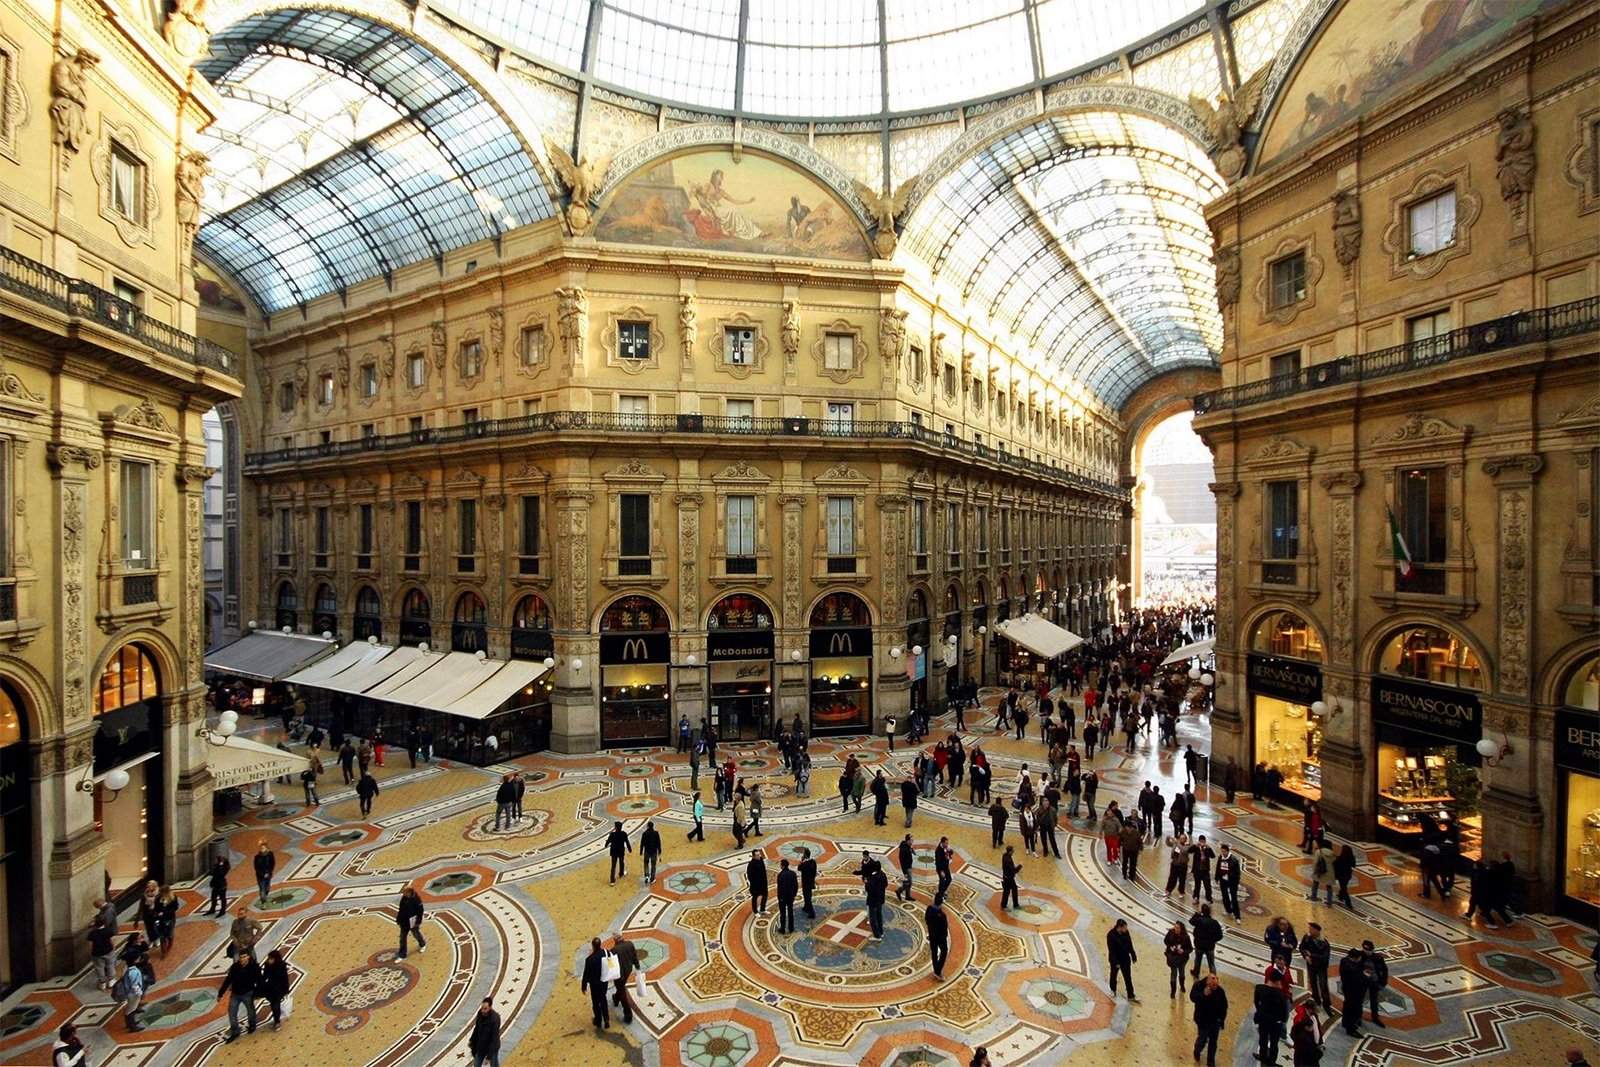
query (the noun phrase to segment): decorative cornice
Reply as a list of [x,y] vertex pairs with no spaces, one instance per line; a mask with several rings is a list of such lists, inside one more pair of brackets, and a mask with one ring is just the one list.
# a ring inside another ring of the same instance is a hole
[[97,469],[102,465],[103,454],[100,450],[61,441],[49,441],[46,446],[46,461],[53,471],[62,472],[72,466],[82,466],[86,472]]
[[1543,458],[1539,454],[1528,453],[1508,456],[1493,457],[1483,460],[1482,470],[1501,483],[1528,483],[1542,470],[1545,464]]

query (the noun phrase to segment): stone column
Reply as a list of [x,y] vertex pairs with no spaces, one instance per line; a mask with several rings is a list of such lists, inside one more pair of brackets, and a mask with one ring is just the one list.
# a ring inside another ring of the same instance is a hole
[[[807,663],[809,652],[809,618],[804,618],[801,597],[802,559],[801,547],[803,508],[808,496],[788,492],[777,497],[782,509],[780,563],[781,615],[784,625],[776,650],[778,669],[776,704],[786,720],[798,714],[810,730],[810,705]],[[797,651],[801,654],[798,662],[792,655]]]
[[[906,528],[910,497],[902,492],[880,495],[880,624],[874,631],[874,649],[877,673],[874,679],[873,732],[880,732],[882,722],[891,715],[903,722],[908,714],[910,705],[910,682],[905,670],[909,654],[904,626],[904,605],[908,590],[906,557],[907,549]],[[896,658],[889,656],[890,647],[902,647],[902,657]]]
[[1212,716],[1212,758],[1220,766],[1230,755],[1243,767],[1253,766],[1254,761],[1248,749],[1248,731],[1243,718],[1245,694],[1243,653],[1235,647],[1237,637],[1234,610],[1234,575],[1232,559],[1241,558],[1235,543],[1234,509],[1242,487],[1236,482],[1216,482],[1209,486],[1216,499],[1218,562],[1216,574],[1217,601],[1216,614],[1216,670],[1230,684],[1219,683],[1214,690]]
[[507,547],[503,542],[504,516],[506,497],[499,493],[490,493],[483,498],[485,529],[479,545],[484,559],[485,591],[489,622],[488,629],[489,655],[494,656],[509,656],[509,634],[506,609],[504,566],[507,555]]
[[[695,636],[683,639],[673,661],[683,664],[688,653],[695,652],[702,663],[706,662],[705,640],[700,635],[700,511],[704,495],[697,492],[678,492],[672,497],[677,508],[678,526],[677,564],[679,584],[678,598],[680,631],[693,631]],[[672,672],[674,714],[671,729],[675,737],[678,715],[688,715],[692,726],[697,726],[707,707],[709,670],[692,669]]]
[[[554,491],[555,513],[551,592],[558,618],[557,667],[551,696],[552,710],[551,746],[555,751],[571,753],[596,751],[601,743],[598,697],[599,665],[597,661],[598,639],[589,634],[589,592],[590,586],[588,517],[595,493],[585,488],[567,487]],[[582,659],[583,668],[574,668],[573,659]]]
[[164,788],[174,798],[166,861],[168,881],[194,878],[206,869],[205,847],[213,836],[212,783],[205,740],[195,737],[196,727],[205,717],[203,604],[204,569],[202,537],[204,487],[214,470],[205,466],[179,465],[176,474],[184,523],[184,539],[180,549],[179,644],[182,653],[181,684],[166,696],[166,723],[163,750],[167,756]]

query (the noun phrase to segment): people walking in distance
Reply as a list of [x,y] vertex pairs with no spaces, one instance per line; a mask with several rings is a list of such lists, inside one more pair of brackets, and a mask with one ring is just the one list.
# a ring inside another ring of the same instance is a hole
[[750,895],[753,914],[764,914],[767,902],[769,885],[764,850],[758,848],[752,850],[750,859],[746,866],[746,876]]
[[281,1029],[283,1016],[283,1002],[289,992],[289,974],[287,965],[280,950],[270,950],[261,966],[261,996],[266,1000],[272,1015],[273,1030]]
[[1180,898],[1185,896],[1190,856],[1188,839],[1180,833],[1172,837],[1169,858],[1169,871],[1164,898],[1170,898],[1175,886]]
[[1342,1022],[1345,1032],[1351,1036],[1362,1036],[1360,1026],[1363,1009],[1368,993],[1366,978],[1366,962],[1361,948],[1351,947],[1339,966],[1342,1003]]
[[691,805],[694,826],[687,834],[687,840],[697,840],[704,842],[705,838],[703,821],[704,817],[704,805],[701,795],[698,791],[693,794]]
[[309,764],[306,769],[302,771],[300,777],[305,797],[305,803],[307,807],[320,805],[320,798],[317,787],[317,771]]
[[521,772],[513,772],[511,776],[512,792],[512,818],[519,823],[523,817],[523,802],[526,791],[527,784]]
[[92,919],[91,926],[86,938],[91,946],[91,955],[96,976],[96,989],[109,990],[113,986],[115,978],[115,957],[114,932],[107,926],[103,915],[98,913]]
[[905,815],[904,827],[909,829],[913,823],[913,817],[918,804],[919,791],[916,781],[908,775],[900,784],[901,802]]
[[874,778],[871,787],[874,799],[874,824],[880,826],[885,825],[889,801],[889,793],[888,784],[883,771],[879,770]]
[[1293,926],[1286,917],[1278,916],[1270,923],[1263,937],[1269,948],[1269,954],[1273,959],[1280,960],[1287,966],[1291,964],[1298,945],[1298,938]]
[[617,963],[618,973],[613,980],[612,1004],[622,1008],[624,1025],[633,1022],[633,1002],[628,983],[633,974],[639,967],[640,962],[636,946],[619,932],[613,934],[611,951]]
[[1212,866],[1218,855],[1210,846],[1205,835],[1201,835],[1189,845],[1189,864],[1193,886],[1193,899],[1195,904],[1199,903],[1203,888],[1205,898],[1208,903],[1213,902],[1212,875]]
[[788,859],[781,859],[779,871],[776,878],[779,910],[779,933],[795,933],[795,902],[799,889],[799,878],[796,871],[792,870]]
[[934,851],[935,870],[938,881],[937,892],[942,895],[947,891],[952,881],[952,868],[953,850],[949,844],[948,838],[942,836]]
[[992,847],[1001,847],[1004,842],[1004,833],[1009,817],[1009,812],[1002,800],[996,797],[991,804],[988,810],[990,815],[992,835]]
[[1276,1064],[1279,1043],[1284,1033],[1289,1017],[1289,1001],[1282,988],[1274,984],[1263,982],[1256,985],[1254,993],[1254,1017],[1258,1038],[1258,1048],[1255,1058],[1263,1065]]
[[1172,827],[1172,837],[1178,837],[1183,833],[1187,816],[1185,794],[1180,792],[1174,796],[1168,809],[1168,814]]
[[1120,835],[1119,848],[1119,859],[1122,875],[1125,881],[1134,881],[1138,873],[1138,863],[1144,842],[1136,820],[1130,818],[1124,821]]
[[253,858],[253,865],[259,897],[257,907],[264,907],[271,890],[271,884],[276,865],[276,854],[269,848],[265,840],[259,840],[257,850]]
[[503,774],[500,779],[495,792],[495,813],[493,831],[499,831],[503,820],[509,829],[512,823],[512,811],[514,791],[510,774]]
[[1165,958],[1169,968],[1169,999],[1175,999],[1179,990],[1186,990],[1186,968],[1194,950],[1189,931],[1181,921],[1174,921],[1164,937]]
[[1083,800],[1087,813],[1087,817],[1091,820],[1095,820],[1097,816],[1095,805],[1099,781],[1098,773],[1091,769],[1085,773],[1082,779]]
[[261,968],[250,951],[241,948],[230,966],[219,988],[218,999],[228,995],[229,1032],[224,1041],[231,1042],[240,1037],[239,1016],[241,1010],[246,1015],[248,1033],[254,1033],[257,1026],[257,1014],[255,1002],[262,979]]
[[1020,907],[1018,879],[1022,868],[1016,861],[1013,855],[1013,846],[1007,844],[1002,860],[1002,895],[1001,906],[1003,911],[1006,907],[1009,899],[1011,907]]
[[403,959],[407,956],[408,939],[414,936],[420,953],[426,953],[426,942],[422,934],[422,924],[424,916],[423,902],[416,888],[407,885],[402,891],[397,913],[397,921],[399,928],[399,946],[396,958]]
[[885,927],[884,910],[887,894],[888,880],[880,864],[874,860],[868,865],[864,864],[867,873],[863,874],[869,922],[873,937],[880,940],[883,936]]
[[748,810],[747,803],[744,797],[737,797],[734,802],[731,811],[731,829],[736,848],[742,848],[748,835],[747,828]]
[[1333,873],[1338,886],[1338,900],[1353,911],[1353,902],[1349,892],[1349,884],[1360,861],[1350,844],[1343,844],[1339,850],[1333,865]]
[[902,883],[895,889],[897,900],[912,901],[912,887],[915,853],[911,836],[908,832],[898,845],[896,851],[897,863],[902,872]]
[[1118,863],[1121,849],[1121,834],[1123,827],[1123,822],[1114,801],[1107,808],[1099,823],[1100,833],[1105,842],[1107,862],[1114,866]]
[[358,743],[356,750],[356,763],[361,774],[365,774],[371,765],[374,753],[373,747],[367,740],[363,740]]
[[350,740],[346,739],[338,750],[337,758],[342,770],[344,785],[351,785],[356,779],[354,768],[356,757],[356,748]]
[[1193,749],[1192,745],[1186,745],[1183,759],[1185,770],[1185,784],[1190,785],[1197,781],[1197,773],[1199,758]]
[[1305,800],[1303,809],[1302,838],[1300,845],[1302,852],[1309,854],[1313,851],[1317,841],[1324,835],[1324,825],[1318,804],[1310,800]]
[[595,936],[591,941],[591,950],[584,963],[580,989],[587,992],[590,996],[593,1026],[598,1030],[610,1028],[610,1016],[608,1000],[608,987],[620,973],[620,965],[613,954],[603,950],[601,939]]
[[1312,856],[1310,891],[1307,899],[1316,902],[1319,883],[1325,887],[1326,903],[1331,906],[1333,902],[1334,880],[1334,865],[1336,858],[1326,838],[1318,838]]
[[815,919],[816,915],[813,905],[813,899],[818,873],[816,861],[812,857],[809,847],[800,848],[801,859],[799,865],[799,872],[803,902],[803,910],[809,918]]
[[1096,746],[1099,739],[1099,724],[1097,718],[1087,715],[1083,733],[1085,749],[1085,758],[1090,760],[1094,757]]
[[1215,968],[1215,947],[1224,935],[1224,931],[1220,923],[1213,917],[1210,904],[1202,904],[1196,912],[1190,917],[1189,924],[1193,939],[1194,951],[1192,976],[1198,980],[1203,962],[1214,972]]
[[1019,797],[1023,804],[1018,813],[1017,819],[1025,850],[1030,857],[1036,855],[1037,831],[1037,817],[1031,802]]
[[260,922],[249,916],[246,906],[242,904],[238,907],[235,919],[230,927],[230,940],[229,955],[236,955],[242,952],[253,954],[255,946],[262,935],[263,929]]
[[867,790],[867,777],[866,768],[857,766],[851,785],[851,799],[853,803],[855,813],[861,813],[863,799]]
[[501,1042],[501,1018],[493,1008],[491,996],[482,998],[479,1009],[474,1015],[468,1037],[468,1050],[472,1058],[472,1067],[499,1067],[498,1055]]
[[122,1005],[125,1028],[132,1034],[146,1029],[140,1020],[142,1013],[142,1004],[148,985],[147,976],[139,961],[148,957],[142,951],[137,958],[126,961],[122,973],[112,985],[112,996]]
[[662,848],[660,834],[655,828],[653,820],[649,820],[641,835],[639,852],[644,866],[644,876],[648,884],[656,880],[657,866]]
[[71,1023],[63,1023],[58,1030],[58,1041],[51,1049],[53,1067],[88,1067],[88,1049],[78,1035],[76,1026]]
[[750,823],[751,833],[756,836],[763,836],[760,825],[763,803],[759,783],[750,786],[747,802],[747,807]]
[[943,893],[936,893],[925,911],[924,917],[926,933],[929,941],[933,976],[937,979],[943,979],[943,969],[948,955],[949,937],[949,927],[948,918],[943,907]]
[[[1388,985],[1389,973],[1385,957],[1377,950],[1372,940],[1364,940],[1361,945],[1363,960],[1363,979],[1370,1002],[1371,1022],[1381,1028],[1386,1028],[1386,1024],[1381,1019],[1379,1006],[1382,990]],[[1359,1008],[1357,1015],[1359,1021]]]
[[175,930],[180,904],[179,899],[170,886],[163,885],[155,902],[156,918],[154,944],[159,947],[163,960],[169,955],[175,936]]
[[1134,1003],[1138,1001],[1132,982],[1131,965],[1138,960],[1126,919],[1118,918],[1106,935],[1110,988],[1112,996],[1116,996],[1118,975],[1122,975],[1126,998]]
[[1241,921],[1238,894],[1242,871],[1242,861],[1225,842],[1221,847],[1216,866],[1216,879],[1225,912],[1237,921]]
[[363,770],[356,786],[356,790],[359,800],[359,808],[362,816],[370,816],[374,798],[379,795],[381,791],[377,780],[367,771]]
[[613,830],[607,835],[606,843],[610,860],[610,884],[614,884],[619,876],[626,877],[626,855],[632,851],[632,845],[621,821],[615,821]]
[[[1299,951],[1305,967],[1307,987],[1313,1004],[1321,1007],[1324,1012],[1331,1014],[1333,1010],[1328,980],[1328,973],[1331,961],[1331,946],[1323,935],[1320,924],[1311,922],[1299,945]],[[1358,1003],[1357,1008],[1358,1021],[1361,1007]]]
[[1193,1016],[1197,1032],[1193,1053],[1194,1058],[1198,1063],[1204,1051],[1207,1067],[1216,1067],[1216,1049],[1220,1034],[1226,1023],[1228,1008],[1227,996],[1214,969],[1207,974],[1203,982],[1197,983],[1190,995],[1190,1000],[1194,1007]]

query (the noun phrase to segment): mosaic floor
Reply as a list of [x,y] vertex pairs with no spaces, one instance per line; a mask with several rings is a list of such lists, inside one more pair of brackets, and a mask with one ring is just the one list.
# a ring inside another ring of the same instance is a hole
[[[848,755],[903,773],[911,752],[886,753],[881,738],[815,742],[812,797],[798,798],[769,745],[730,746],[745,779],[763,782],[768,863],[809,846],[821,865],[815,920],[801,916],[797,935],[778,935],[776,905],[755,916],[741,891],[746,851],[734,849],[728,815],[708,806],[706,843],[689,843],[687,759],[662,749],[517,760],[530,779],[522,823],[494,832],[492,789],[501,770],[389,760],[372,817],[362,820],[353,793],[327,778],[320,809],[293,804],[298,786],[221,828],[235,846],[233,888],[268,927],[261,947],[284,949],[293,974],[294,1013],[284,1025],[225,1046],[226,1012],[216,1001],[227,924],[203,916],[204,887],[185,886],[176,943],[147,1002],[145,1032],[132,1035],[86,971],[26,988],[0,1006],[0,1063],[45,1065],[57,1026],[76,1021],[96,1066],[463,1064],[471,1012],[490,994],[507,1023],[501,1063],[729,1067],[808,1064],[965,1067],[973,1045],[987,1044],[995,1064],[1157,1064],[1191,1062],[1190,1005],[1163,999],[1162,931],[1193,909],[1162,898],[1163,850],[1146,850],[1137,882],[1114,877],[1092,826],[1072,823],[1059,861],[1022,856],[1022,908],[1003,912],[987,814],[958,795],[925,801],[915,816],[917,904],[890,903],[884,938],[869,939],[859,880],[850,875],[862,848],[885,852],[905,833],[897,801],[884,828],[839,806],[836,772]],[[1588,960],[1595,932],[1540,914],[1498,931],[1469,928],[1460,918],[1461,899],[1423,901],[1414,862],[1363,842],[1355,912],[1308,903],[1296,817],[1204,791],[1196,829],[1245,856],[1244,923],[1229,923],[1216,957],[1232,1005],[1218,1061],[1247,1066],[1254,1048],[1248,1000],[1266,956],[1259,934],[1273,914],[1321,923],[1337,949],[1370,937],[1390,959],[1386,1028],[1353,1040],[1333,1025],[1324,1064],[1556,1064],[1570,1045],[1600,1063],[1600,1002]],[[590,937],[623,931],[637,944],[648,972],[635,1023],[595,1033],[576,976]],[[933,884],[932,847],[946,833],[958,852],[949,902],[952,941],[944,982],[932,978],[920,914]],[[1096,756],[1102,798],[1129,804],[1144,779],[1181,786],[1181,763],[1142,743],[1135,753]],[[645,887],[634,856],[626,878],[608,884],[603,836],[618,818],[633,834],[654,818],[666,844],[658,881]],[[1107,994],[1103,935],[1116,915],[1134,928],[1139,1005]],[[996,736],[987,716],[967,716],[997,769],[996,790],[1008,794],[1022,764],[1042,765],[1042,745]],[[429,951],[396,959],[394,903],[408,883],[427,901]],[[262,838],[279,853],[279,880],[265,903],[258,901],[247,858]]]

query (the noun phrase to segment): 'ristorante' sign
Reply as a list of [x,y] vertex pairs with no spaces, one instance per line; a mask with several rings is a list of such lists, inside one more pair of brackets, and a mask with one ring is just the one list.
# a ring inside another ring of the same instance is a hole
[[1482,712],[1477,694],[1469,690],[1435,685],[1386,676],[1372,678],[1372,696],[1374,720],[1380,725],[1390,725],[1466,745],[1472,745],[1482,738]]

